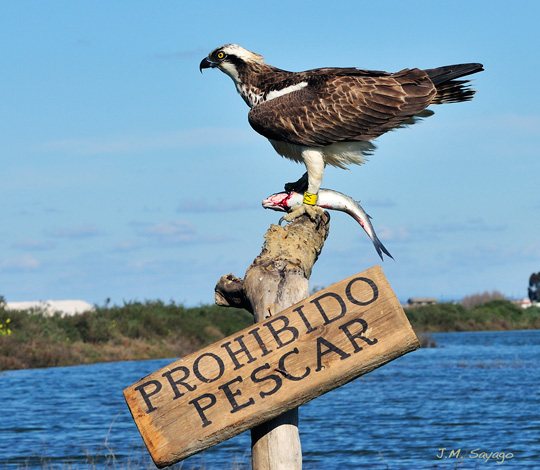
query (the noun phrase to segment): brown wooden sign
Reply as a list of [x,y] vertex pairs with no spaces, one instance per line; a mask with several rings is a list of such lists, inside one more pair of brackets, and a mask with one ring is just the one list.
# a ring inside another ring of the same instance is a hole
[[331,286],[278,314],[185,357],[146,377],[124,390],[124,395],[133,417],[157,467],[170,465],[281,414],[419,347],[418,341],[400,304],[379,267],[374,267]]

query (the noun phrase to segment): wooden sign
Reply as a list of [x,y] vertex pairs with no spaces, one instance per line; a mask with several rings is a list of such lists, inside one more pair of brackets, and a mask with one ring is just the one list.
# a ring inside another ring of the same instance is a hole
[[331,286],[278,314],[187,356],[144,378],[124,390],[125,398],[139,430],[156,465],[163,468],[277,416],[419,347],[418,341],[400,304],[379,267],[374,267]]

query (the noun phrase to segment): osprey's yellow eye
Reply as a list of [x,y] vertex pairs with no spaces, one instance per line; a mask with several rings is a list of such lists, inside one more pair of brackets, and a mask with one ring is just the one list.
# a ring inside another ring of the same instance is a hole
[[217,58],[219,59],[223,59],[225,57],[225,53],[221,51],[217,53]]

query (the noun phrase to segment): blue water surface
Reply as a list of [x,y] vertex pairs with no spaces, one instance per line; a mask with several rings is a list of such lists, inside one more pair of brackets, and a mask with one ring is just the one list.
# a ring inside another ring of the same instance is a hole
[[[299,410],[304,469],[437,469],[540,468],[540,330],[529,331],[445,333],[431,335],[439,347],[415,351],[305,405]],[[122,396],[123,388],[172,361],[172,359],[1,372],[0,377],[0,468],[45,468],[49,469],[108,468],[154,468]],[[249,469],[250,449],[249,433],[245,433],[177,464],[174,468],[191,469]]]

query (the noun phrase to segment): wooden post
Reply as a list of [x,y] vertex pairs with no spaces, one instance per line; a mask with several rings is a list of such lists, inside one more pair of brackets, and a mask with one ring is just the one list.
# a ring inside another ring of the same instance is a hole
[[307,297],[308,279],[328,231],[328,215],[323,215],[317,220],[299,219],[285,229],[274,225],[267,232],[264,248],[248,270],[244,280],[229,275],[223,276],[216,287],[216,302],[221,305],[243,306],[254,313],[259,322],[188,355],[150,374],[124,389],[125,399],[153,460],[160,469],[170,465],[251,428],[254,470],[301,469],[301,454],[298,433],[296,407],[377,368],[419,347],[419,343],[401,306],[379,266],[372,267],[333,284]]
[[[315,221],[304,215],[286,226],[271,225],[265,235],[265,242],[261,252],[248,269],[243,281],[232,275],[222,276],[216,286],[216,304],[221,305],[246,308],[253,313],[256,323],[282,311],[309,296],[308,281],[313,267],[323,246],[329,230],[329,214],[325,213]],[[302,468],[302,457],[298,426],[298,407],[251,429],[252,470],[298,470]]]

